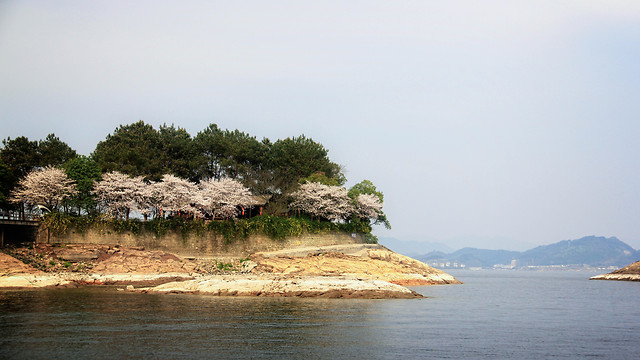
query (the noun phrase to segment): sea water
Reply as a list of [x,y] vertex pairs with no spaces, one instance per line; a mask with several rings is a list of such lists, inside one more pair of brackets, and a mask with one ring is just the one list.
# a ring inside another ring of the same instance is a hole
[[428,299],[365,300],[357,299],[239,298],[192,295],[157,295],[122,292],[114,288],[88,288],[60,290],[0,291],[0,357],[15,359],[124,358],[200,358],[387,359],[586,359],[640,359],[640,282],[589,281],[594,272],[451,271],[464,285],[414,287]]

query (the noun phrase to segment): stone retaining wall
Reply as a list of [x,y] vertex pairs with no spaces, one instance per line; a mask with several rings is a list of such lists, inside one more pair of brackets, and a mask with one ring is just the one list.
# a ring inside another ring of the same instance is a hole
[[50,235],[45,227],[40,229],[37,242],[44,242],[70,244],[98,244],[130,246],[140,246],[148,250],[161,250],[177,254],[181,256],[198,258],[211,257],[221,258],[230,257],[245,257],[254,253],[308,247],[365,243],[364,234],[333,233],[313,234],[305,234],[299,237],[293,237],[282,240],[275,240],[263,235],[254,235],[244,239],[236,239],[227,245],[223,236],[209,232],[200,236],[194,233],[185,237],[180,233],[169,231],[164,235],[159,237],[152,233],[144,232],[137,235],[130,232],[119,233],[111,229],[90,229],[83,233],[71,231],[61,236]]

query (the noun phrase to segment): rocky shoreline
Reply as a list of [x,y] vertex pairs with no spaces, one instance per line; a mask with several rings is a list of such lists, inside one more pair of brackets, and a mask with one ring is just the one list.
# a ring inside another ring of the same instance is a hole
[[605,280],[628,281],[640,281],[640,260],[624,268],[616,270],[610,273],[594,276],[589,279],[593,280]]
[[384,281],[353,278],[338,276],[333,277],[311,276],[272,276],[264,275],[222,275],[186,281],[168,283],[154,287],[140,288],[131,290],[148,293],[177,293],[202,294],[218,296],[252,296],[285,297],[289,296],[302,297],[347,298],[419,298],[423,296],[414,291],[402,286],[389,283]]
[[104,245],[69,245],[62,247],[40,244],[30,249],[22,248],[0,253],[0,289],[33,288],[62,288],[83,286],[110,285],[126,286],[126,290],[144,293],[170,293],[203,294],[218,296],[278,296],[352,298],[418,298],[422,295],[405,287],[415,285],[456,284],[461,283],[450,275],[410,258],[395,253],[379,245],[362,244],[307,248],[256,254],[244,259],[185,259],[166,252]]

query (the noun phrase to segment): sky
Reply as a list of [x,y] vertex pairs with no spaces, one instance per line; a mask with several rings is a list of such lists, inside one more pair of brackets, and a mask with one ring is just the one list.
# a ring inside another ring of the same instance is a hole
[[455,249],[467,246],[492,249],[525,250],[535,246],[590,235],[615,236],[639,250],[640,246],[640,2],[635,0],[437,1],[277,1],[22,1],[0,0],[0,138],[25,136],[34,141],[53,133],[85,156],[120,125],[143,120],[151,125],[174,124],[195,135],[211,124],[275,140],[304,134],[327,147],[331,160],[343,166],[350,186],[368,178],[385,194],[385,210],[393,229],[375,228],[375,235],[415,242],[439,242]]

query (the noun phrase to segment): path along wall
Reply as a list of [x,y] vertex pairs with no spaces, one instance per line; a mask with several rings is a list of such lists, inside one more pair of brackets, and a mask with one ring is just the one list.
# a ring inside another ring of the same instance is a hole
[[42,224],[38,234],[37,242],[44,242],[68,244],[98,244],[143,247],[147,250],[161,250],[177,254],[184,257],[204,258],[211,257],[219,258],[232,257],[245,257],[251,254],[258,252],[321,246],[365,243],[364,234],[337,233],[305,234],[299,237],[292,237],[281,240],[275,240],[263,235],[253,235],[245,239],[235,239],[227,244],[223,236],[208,232],[202,235],[192,233],[185,237],[181,233],[169,231],[161,237],[149,232],[143,232],[137,235],[130,232],[117,232],[112,229],[90,229],[82,233],[70,230],[66,234],[59,236],[52,235]]

